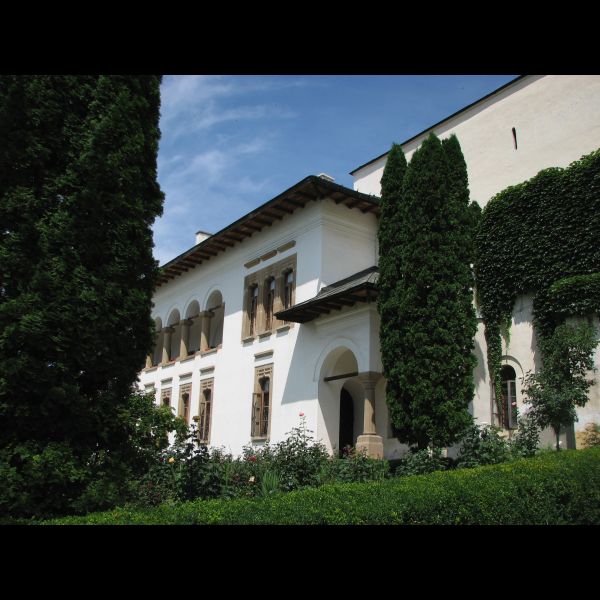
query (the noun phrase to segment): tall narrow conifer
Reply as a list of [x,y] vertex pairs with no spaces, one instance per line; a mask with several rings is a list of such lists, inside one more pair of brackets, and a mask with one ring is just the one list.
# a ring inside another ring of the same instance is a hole
[[401,441],[423,448],[431,445],[439,447],[451,444],[472,420],[467,409],[473,393],[472,373],[475,361],[472,352],[476,324],[472,301],[472,276],[469,264],[471,250],[468,242],[471,234],[466,171],[457,140],[451,140],[444,146],[432,133],[414,154],[406,172],[402,189],[403,217],[397,242],[400,248],[395,313],[384,327],[395,329],[396,361],[388,361],[384,367],[388,381],[387,403],[396,434]]
[[[379,282],[378,311],[381,317],[380,324],[380,343],[382,360],[385,374],[392,371],[399,358],[398,330],[396,324],[401,243],[400,237],[403,223],[402,185],[407,166],[406,159],[400,145],[394,144],[388,156],[381,182],[381,210],[378,233],[379,249]],[[388,381],[388,387],[394,383]]]

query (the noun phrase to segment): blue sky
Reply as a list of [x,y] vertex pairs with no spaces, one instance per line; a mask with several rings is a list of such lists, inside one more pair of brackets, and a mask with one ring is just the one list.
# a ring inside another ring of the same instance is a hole
[[216,232],[311,174],[328,173],[341,185],[352,187],[351,170],[389,150],[393,142],[402,142],[513,79],[517,75],[409,76],[186,76],[164,76],[161,91],[161,137],[158,159],[158,178],[165,195],[164,213],[154,225],[154,256],[162,265],[193,246],[196,231]]

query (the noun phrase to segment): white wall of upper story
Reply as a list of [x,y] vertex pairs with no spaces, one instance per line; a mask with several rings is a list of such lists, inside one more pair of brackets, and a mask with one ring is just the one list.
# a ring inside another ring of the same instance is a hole
[[349,209],[341,204],[337,204],[329,199],[322,203],[322,222],[321,287],[326,286],[360,271],[378,264],[377,217],[371,213],[364,214],[355,209]]
[[[471,199],[476,201],[483,207],[493,196],[507,187],[528,180],[541,170],[550,167],[563,167],[600,147],[600,75],[548,75],[544,76],[527,76],[481,102],[410,141],[402,146],[408,162],[431,130],[442,139],[456,133],[467,165]],[[354,173],[354,189],[363,193],[380,195],[380,182],[387,156],[384,156]],[[512,128],[516,129],[517,149],[514,148]]]

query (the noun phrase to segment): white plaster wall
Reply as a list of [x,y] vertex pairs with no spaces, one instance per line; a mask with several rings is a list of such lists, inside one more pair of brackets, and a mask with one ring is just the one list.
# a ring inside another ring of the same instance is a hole
[[[431,130],[442,139],[457,134],[467,165],[471,197],[483,207],[491,197],[507,187],[529,179],[546,167],[565,167],[582,156],[600,147],[600,75],[549,75],[545,76],[527,76],[475,106]],[[354,189],[364,193],[380,195],[380,181],[386,161],[385,156],[354,173]],[[428,135],[429,131],[404,145],[403,149],[408,160]],[[513,126],[517,133],[518,149],[514,149],[512,131]]]
[[323,216],[321,270],[321,287],[329,285],[362,270],[378,264],[377,244],[377,217],[371,213],[363,214],[355,209],[349,209],[341,204],[336,204],[330,200],[322,202]]

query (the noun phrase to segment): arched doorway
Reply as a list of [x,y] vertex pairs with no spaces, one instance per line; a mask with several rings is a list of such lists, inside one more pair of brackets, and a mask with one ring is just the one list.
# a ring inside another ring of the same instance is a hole
[[319,373],[319,384],[318,393],[320,413],[317,428],[317,436],[326,446],[332,455],[339,456],[344,447],[356,445],[358,436],[362,433],[364,395],[361,384],[356,379],[359,370],[358,363],[355,353],[349,347],[339,346],[328,353],[321,366]]

